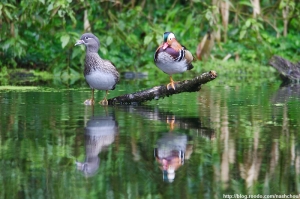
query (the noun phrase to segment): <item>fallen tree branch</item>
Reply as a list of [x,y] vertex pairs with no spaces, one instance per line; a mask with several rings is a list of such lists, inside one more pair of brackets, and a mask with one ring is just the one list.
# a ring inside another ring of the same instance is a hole
[[275,55],[276,56],[273,56],[269,62],[269,64],[275,68],[279,72],[281,76],[284,81],[288,81],[295,82],[300,80],[300,62],[294,64],[283,58]]
[[217,73],[214,71],[211,71],[204,73],[201,75],[194,78],[195,79],[180,81],[181,82],[176,82],[176,90],[171,89],[169,90],[168,91],[166,85],[156,86],[152,88],[145,90],[133,93],[115,97],[114,98],[108,99],[108,104],[112,105],[115,104],[141,104],[142,102],[149,101],[154,99],[158,100],[160,98],[168,97],[174,94],[176,94],[184,92],[196,92],[200,90],[201,89],[201,85],[213,80],[217,77]]

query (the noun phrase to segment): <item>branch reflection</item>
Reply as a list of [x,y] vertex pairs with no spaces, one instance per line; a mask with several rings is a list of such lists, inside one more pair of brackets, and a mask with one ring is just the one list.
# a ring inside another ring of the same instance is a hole
[[285,85],[279,88],[278,90],[273,96],[271,100],[274,103],[286,103],[293,98],[298,99],[299,101],[300,97],[300,84],[287,84],[289,85]]

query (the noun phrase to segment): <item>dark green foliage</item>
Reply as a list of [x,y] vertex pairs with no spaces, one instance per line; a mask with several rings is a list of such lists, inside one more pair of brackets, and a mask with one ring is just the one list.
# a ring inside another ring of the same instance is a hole
[[[155,67],[153,63],[153,55],[157,47],[162,41],[162,34],[166,31],[173,31],[180,41],[195,55],[197,45],[208,30],[213,30],[221,26],[221,22],[215,22],[214,18],[221,18],[213,11],[217,8],[209,0],[203,1],[196,0],[190,1],[173,1],[169,0],[159,1],[129,1],[123,0],[114,2],[93,0],[89,1],[80,1],[62,0],[58,1],[34,0],[30,1],[1,1],[0,6],[0,26],[0,43],[1,49],[0,58],[0,66],[5,66],[9,68],[22,68],[51,71],[58,76],[65,72],[72,75],[77,75],[83,64],[83,48],[74,47],[74,43],[84,31],[84,11],[88,13],[88,21],[91,27],[91,31],[99,37],[101,44],[100,52],[101,56],[112,61],[121,72],[129,70],[140,71],[151,71]],[[285,1],[275,3],[271,1],[261,1],[262,17],[253,18],[251,4],[247,1],[231,1],[229,24],[227,35],[227,42],[222,42],[215,46],[212,53],[217,59],[222,59],[228,54],[239,54],[241,59],[252,62],[267,63],[269,58],[274,54],[278,54],[295,62],[299,56],[300,43],[299,38],[299,18],[300,10],[294,1],[289,1],[290,10],[289,31],[287,37],[282,36],[283,27],[282,12]]]

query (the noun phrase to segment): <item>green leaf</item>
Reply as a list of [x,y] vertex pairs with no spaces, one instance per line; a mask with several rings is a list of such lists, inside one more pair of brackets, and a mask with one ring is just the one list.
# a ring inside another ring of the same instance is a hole
[[[78,56],[79,58],[82,53],[82,50],[79,48],[75,48],[72,53],[71,59],[73,59]],[[82,44],[81,46],[83,47]]]
[[264,30],[264,27],[262,23],[258,23],[257,25],[259,28],[260,29]]
[[166,20],[165,18],[166,21],[173,20],[179,11],[179,8],[177,7],[171,10],[167,10],[169,11],[165,13],[168,14],[166,16]]
[[78,23],[77,22],[77,21],[75,17],[73,12],[69,13],[68,14],[74,24]]
[[250,2],[251,1],[242,1],[238,3],[241,5],[245,5],[250,7],[254,7],[253,6]]
[[185,26],[185,28],[181,33],[183,36],[187,30],[188,31],[193,25],[194,20],[193,17],[193,13],[192,13],[188,15],[186,19]]
[[60,17],[64,17],[66,13],[64,10],[58,10],[58,12],[57,12]]
[[75,76],[79,77],[80,75],[80,73],[79,73],[75,70],[71,68],[68,70],[70,70],[70,74],[75,77]]
[[1,46],[4,51],[6,51],[13,46],[14,46],[14,42],[15,43],[13,38],[10,38],[12,39],[8,39],[7,42],[6,40],[2,46]]
[[156,41],[156,45],[158,45],[162,43],[163,41],[162,37],[161,37],[157,35],[156,35],[155,39]]
[[106,40],[106,45],[108,46],[113,42],[113,38],[110,36],[108,36]]
[[24,46],[27,46],[27,42],[25,40],[21,39],[19,39],[18,42]]
[[153,39],[153,35],[146,35],[144,39],[144,45],[148,45],[152,40]]
[[10,12],[5,8],[3,9],[7,17],[11,20],[12,20],[12,17]]
[[246,30],[242,30],[240,33],[240,35],[239,39],[242,40],[244,37],[246,33]]
[[70,37],[69,35],[63,35],[63,37],[62,35],[60,39],[62,43],[62,48],[66,48],[64,47],[69,43]]
[[7,3],[6,2],[5,7],[9,7],[15,9],[16,7],[14,5]]
[[248,29],[251,25],[251,21],[252,20],[248,19],[245,24],[245,25]]
[[51,11],[53,8],[53,3],[50,3],[47,8],[47,12]]
[[104,55],[108,54],[107,53],[107,49],[105,48],[100,47],[100,52]]

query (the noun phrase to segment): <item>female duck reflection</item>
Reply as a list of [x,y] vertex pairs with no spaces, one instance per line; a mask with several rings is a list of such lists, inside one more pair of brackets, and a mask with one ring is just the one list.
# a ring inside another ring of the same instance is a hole
[[85,176],[94,176],[99,167],[100,161],[98,154],[106,147],[110,146],[114,142],[116,134],[118,134],[118,125],[113,116],[93,116],[87,123],[85,129],[85,148],[86,152],[85,156],[85,160],[82,164],[81,162],[76,162],[77,169],[83,172]]

